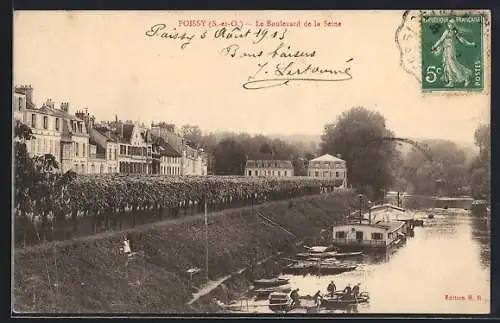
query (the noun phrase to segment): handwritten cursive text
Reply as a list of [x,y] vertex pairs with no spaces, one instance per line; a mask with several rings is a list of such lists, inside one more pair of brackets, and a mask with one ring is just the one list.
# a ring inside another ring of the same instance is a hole
[[268,62],[258,64],[257,70],[252,76],[248,77],[248,81],[243,84],[243,88],[250,90],[261,89],[280,86],[287,85],[291,82],[297,81],[320,82],[338,82],[351,80],[353,77],[349,64],[354,60],[351,58],[345,61],[346,66],[336,69],[317,66],[310,63],[302,64],[292,61],[284,64],[280,63],[274,64],[271,68]]

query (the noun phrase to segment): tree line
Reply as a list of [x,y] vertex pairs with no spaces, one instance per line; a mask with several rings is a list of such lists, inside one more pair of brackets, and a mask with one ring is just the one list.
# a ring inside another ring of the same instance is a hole
[[318,147],[305,143],[289,143],[279,139],[272,139],[263,135],[251,135],[244,133],[211,133],[203,134],[198,126],[186,125],[182,127],[182,134],[191,145],[205,149],[209,157],[209,172],[219,175],[243,175],[246,159],[282,159],[291,160],[294,166],[296,175],[307,175],[307,162],[316,156],[328,153],[333,155],[340,154],[348,166],[347,174],[349,184],[371,198],[376,200],[381,198],[385,191],[394,190],[421,195],[441,195],[450,196],[471,195],[475,198],[490,200],[490,125],[480,125],[472,136],[479,152],[470,159],[470,153],[453,141],[440,139],[427,139],[413,144],[397,139],[395,133],[387,128],[386,119],[381,113],[372,111],[363,107],[354,107],[340,115],[332,122],[326,123]]

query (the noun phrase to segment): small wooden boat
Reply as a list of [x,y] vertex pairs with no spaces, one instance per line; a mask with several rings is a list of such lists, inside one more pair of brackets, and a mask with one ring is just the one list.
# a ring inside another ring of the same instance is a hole
[[360,293],[357,297],[345,295],[342,291],[338,291],[331,295],[326,295],[321,298],[321,306],[328,308],[339,308],[347,306],[352,305],[369,302],[369,293],[365,292]]
[[285,285],[289,283],[289,279],[283,278],[272,278],[270,279],[262,279],[254,280],[253,282],[254,286],[260,288],[273,287]]
[[291,310],[292,308],[292,304],[293,302],[290,296],[290,293],[280,292],[272,292],[269,296],[269,307],[272,311],[277,312],[287,312]]
[[332,275],[354,270],[357,268],[357,265],[345,264],[334,261],[324,261],[320,262],[306,261],[294,263],[283,268],[283,273],[287,274],[296,275],[317,274],[328,275]]
[[278,292],[287,293],[291,292],[291,287],[288,285],[285,285],[281,286],[269,287],[259,288],[252,291],[255,295],[257,299],[263,299],[268,298],[271,293]]
[[300,259],[305,259],[324,258],[324,259],[331,258],[335,258],[339,259],[359,256],[363,254],[363,252],[347,252],[327,251],[329,252],[316,253],[312,252],[306,253],[299,253],[295,256]]

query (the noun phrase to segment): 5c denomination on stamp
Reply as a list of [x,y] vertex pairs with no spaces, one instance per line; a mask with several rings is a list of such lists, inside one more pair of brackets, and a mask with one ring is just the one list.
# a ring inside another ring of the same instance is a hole
[[424,91],[460,91],[483,90],[484,86],[483,27],[484,20],[482,15],[423,15],[421,21],[421,45],[422,67],[421,86]]

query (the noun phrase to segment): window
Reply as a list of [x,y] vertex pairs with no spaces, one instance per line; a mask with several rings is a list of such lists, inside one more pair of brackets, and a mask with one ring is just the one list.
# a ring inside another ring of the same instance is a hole
[[71,120],[72,126],[72,131],[75,132],[76,132],[76,122],[72,121]]
[[255,176],[258,176],[258,170],[255,170]]
[[125,155],[126,153],[126,149],[125,145],[120,145],[120,153],[121,155]]
[[371,234],[371,239],[374,240],[382,240],[383,238],[383,234],[381,233],[377,233],[375,232]]
[[82,129],[82,123],[80,122],[78,122],[78,130],[81,134],[83,132]]
[[48,118],[49,117],[45,116],[43,118],[43,127],[44,129],[48,129]]
[[252,172],[250,169],[248,172],[248,176],[252,176]]
[[315,177],[319,177],[319,172],[317,171],[315,171]]
[[20,111],[22,108],[22,99],[20,96],[18,99],[18,110]]
[[337,231],[335,234],[335,238],[338,239],[345,239],[346,237],[346,232],[344,231]]
[[31,124],[32,128],[36,128],[36,114],[32,114]]
[[336,172],[335,175],[337,178],[340,177],[339,172]]
[[117,160],[117,148],[115,148],[114,151],[114,160]]
[[93,164],[91,164],[91,173],[94,174],[95,172],[95,165]]
[[288,176],[287,171],[285,171],[284,174],[285,177]]
[[273,169],[272,173],[273,177],[275,175],[275,171]]
[[281,176],[281,172],[279,170],[278,172],[278,176]]
[[75,156],[78,157],[79,155],[79,144],[77,143],[75,143]]
[[55,128],[58,132],[60,128],[60,122],[59,118],[56,118],[55,121]]

